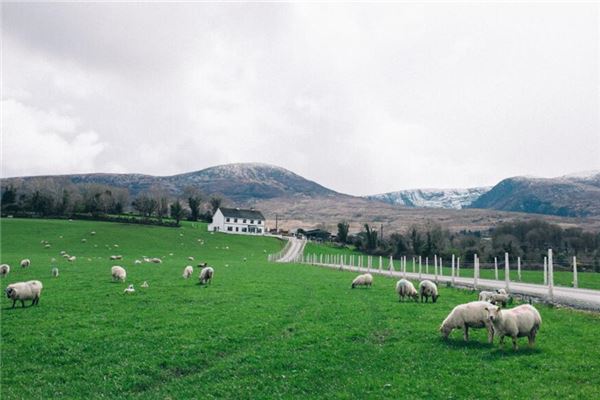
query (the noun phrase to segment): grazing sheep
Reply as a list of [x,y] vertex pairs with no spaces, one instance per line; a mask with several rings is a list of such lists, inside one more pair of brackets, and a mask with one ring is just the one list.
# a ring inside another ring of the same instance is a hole
[[486,309],[489,322],[493,325],[493,328],[496,335],[500,336],[500,346],[503,346],[505,336],[509,336],[512,338],[514,351],[518,349],[517,340],[518,337],[527,337],[529,346],[534,346],[536,335],[541,325],[542,321],[540,314],[533,306],[526,304],[514,308],[504,310],[497,306],[489,305]]
[[488,342],[493,343],[494,332],[492,324],[488,319],[487,308],[492,306],[491,303],[483,301],[476,301],[456,306],[441,324],[440,331],[446,340],[453,329],[464,329],[464,340],[468,342],[468,332],[469,328],[481,328],[485,327],[488,331]]
[[[199,276],[199,280],[201,285],[211,283],[214,273],[214,269],[211,267],[205,266],[201,271]],[[207,263],[203,264],[206,265],[206,264]]]
[[97,232],[93,231],[89,233],[92,235],[95,235],[96,233]]
[[368,286],[368,287],[372,286],[373,280],[373,278],[371,274],[367,273],[358,276],[354,279],[351,285],[352,289],[358,286]]
[[247,260],[246,256],[245,258],[244,256],[243,261],[246,262]]
[[120,246],[117,244],[112,245],[116,248],[117,248]]
[[47,244],[43,247],[48,248],[52,247],[51,246],[50,244]]
[[506,290],[502,288],[498,289],[496,289],[496,293],[503,294],[508,294]]
[[148,288],[149,286],[147,282],[148,281],[144,281],[142,285],[140,286],[143,288]]
[[433,303],[436,303],[437,299],[439,296],[437,287],[434,283],[429,280],[425,280],[419,283],[419,290],[421,302],[423,301],[424,297],[427,303],[430,296],[432,299]]
[[418,301],[418,293],[413,284],[409,281],[405,279],[400,279],[396,285],[396,292],[399,296],[399,301],[403,301],[405,297],[412,297],[416,301]]
[[58,277],[59,275],[59,271],[57,267],[53,267],[55,268],[52,268],[51,272],[53,277]]
[[41,282],[36,280],[31,281],[14,283],[9,285],[8,286],[5,291],[7,298],[12,299],[13,303],[12,308],[14,308],[17,300],[21,301],[22,307],[25,307],[24,300],[32,300],[32,306],[39,304],[39,300],[43,286]]
[[61,256],[66,254],[66,251],[62,250],[61,252],[60,250],[60,254]]
[[4,264],[0,265],[0,276],[4,277],[8,275],[10,271],[10,266],[7,264]]
[[142,261],[138,259],[137,258],[134,262],[134,264],[136,264],[137,265],[142,263]]
[[20,261],[20,266],[23,268],[29,267],[31,263],[30,259],[24,259]]
[[82,243],[86,243],[87,241],[87,239],[83,238],[81,240]]
[[187,279],[191,277],[193,274],[193,267],[188,265],[188,266],[185,267],[183,273],[183,278]]
[[119,266],[114,266],[111,268],[111,272],[113,280],[119,280],[123,282],[125,281],[126,277],[126,271],[123,267]]
[[124,294],[134,293],[135,291],[133,284],[131,284],[125,289],[124,290]]
[[505,292],[504,293],[485,291],[480,292],[479,297],[479,301],[485,301],[489,302],[493,304],[502,304],[503,307],[506,307],[509,297],[503,289],[499,289]]
[[150,262],[159,264],[163,262],[162,261],[160,258],[152,258],[151,257]]
[[121,260],[123,258],[122,255],[112,255],[108,258],[110,258],[110,260]]
[[72,262],[76,260],[76,256],[72,256],[68,258],[67,261]]
[[188,259],[188,260],[193,261],[194,261],[194,257],[193,256],[189,256]]

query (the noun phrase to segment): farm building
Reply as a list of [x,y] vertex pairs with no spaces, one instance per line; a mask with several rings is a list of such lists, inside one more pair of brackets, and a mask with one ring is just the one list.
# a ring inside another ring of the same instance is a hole
[[242,234],[250,234],[261,235],[265,233],[265,218],[261,212],[253,209],[227,208],[219,208],[213,216],[212,223],[208,225],[208,231]]

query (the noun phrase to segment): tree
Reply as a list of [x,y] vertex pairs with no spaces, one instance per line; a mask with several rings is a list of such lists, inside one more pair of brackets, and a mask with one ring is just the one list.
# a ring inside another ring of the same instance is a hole
[[145,218],[152,216],[156,209],[158,205],[157,200],[146,195],[142,195],[135,199],[132,204],[135,210],[136,210]]
[[179,224],[180,220],[182,219],[184,215],[184,211],[179,199],[174,203],[170,205],[170,211],[171,217],[175,219],[177,224]]
[[188,205],[190,209],[190,219],[193,221],[197,221],[199,217],[200,213],[201,198],[198,194],[197,196],[192,196],[188,197]]
[[212,196],[210,199],[210,204],[212,212],[212,214],[213,216],[220,207],[221,207],[223,200],[221,197],[217,196]]
[[338,229],[337,236],[338,241],[345,244],[348,240],[349,227],[349,223],[345,221],[342,221],[337,224]]
[[366,235],[365,234],[366,240],[366,247],[367,251],[373,251],[377,246],[377,230],[372,230],[370,226],[366,224],[363,226],[365,227]]

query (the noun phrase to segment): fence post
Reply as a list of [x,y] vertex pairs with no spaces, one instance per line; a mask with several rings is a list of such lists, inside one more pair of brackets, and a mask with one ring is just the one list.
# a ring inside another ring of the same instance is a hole
[[548,292],[550,300],[553,301],[553,288],[554,284],[553,277],[553,258],[552,249],[548,249]]
[[421,279],[422,275],[421,277],[422,271],[422,258],[420,255],[418,259],[419,263],[418,274],[419,279]]
[[518,277],[518,281],[521,281],[521,259],[519,256],[517,259],[517,267]]
[[548,258],[546,257],[544,257],[544,268],[543,273],[544,285],[547,285],[548,283],[548,275],[547,277],[548,269]]
[[578,287],[578,280],[577,269],[577,265],[576,256],[573,256],[573,287],[576,288]]
[[416,264],[416,260],[414,256],[412,259],[412,272],[415,273]]
[[[392,276],[394,269],[393,261],[393,257],[391,256],[390,255],[389,264],[389,270],[390,276]],[[381,265],[381,255],[380,257],[380,267]]]
[[509,284],[510,280],[509,269],[509,256],[508,252],[505,252],[505,284],[507,292],[509,292]]
[[381,272],[382,268],[382,256],[380,256],[379,259],[379,269]]
[[451,265],[451,282],[454,287],[455,281],[455,256],[456,255],[452,254]]
[[406,274],[407,260],[407,256],[404,256],[403,261],[404,261],[403,268],[403,277],[406,278]]
[[457,267],[456,273],[457,277],[460,277],[460,257],[457,257],[457,263],[456,267]]
[[443,273],[443,259],[441,258],[439,258],[439,268],[440,276],[444,276]]
[[436,285],[438,282],[438,270],[437,259],[437,255],[434,255],[434,273]]
[[495,276],[495,280],[498,280],[498,268],[497,257],[494,257],[494,266]]
[[426,274],[429,274],[429,268],[428,257],[426,257]]
[[477,254],[474,254],[474,290],[477,290],[478,282],[478,276],[479,270],[478,272],[479,267],[478,262],[478,258]]

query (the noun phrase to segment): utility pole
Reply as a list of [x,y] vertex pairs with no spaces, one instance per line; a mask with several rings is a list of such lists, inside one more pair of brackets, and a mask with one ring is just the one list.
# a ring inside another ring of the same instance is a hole
[[275,233],[279,232],[278,231],[278,216],[276,213],[275,218],[276,225],[275,229]]
[[381,224],[380,227],[380,241],[383,241],[383,224]]

